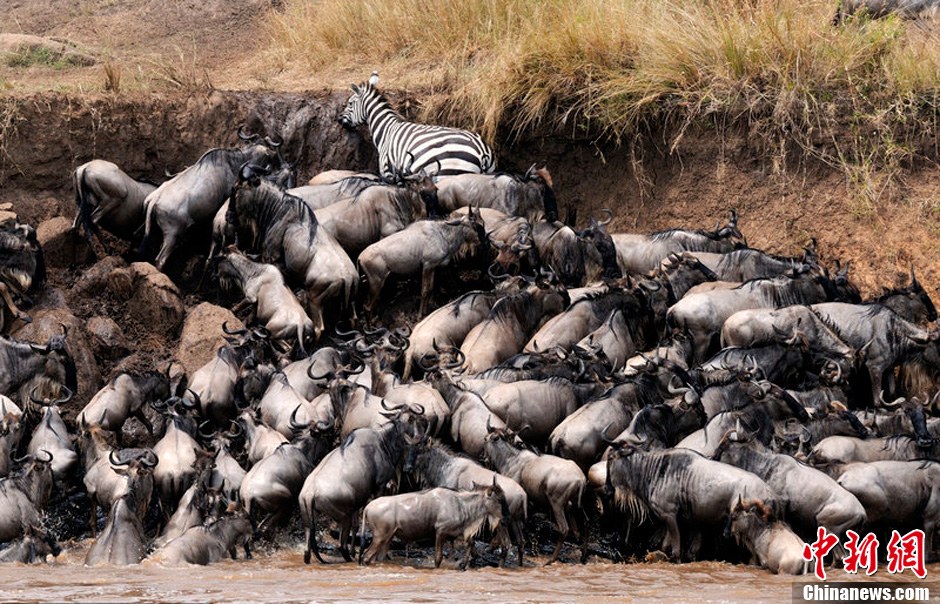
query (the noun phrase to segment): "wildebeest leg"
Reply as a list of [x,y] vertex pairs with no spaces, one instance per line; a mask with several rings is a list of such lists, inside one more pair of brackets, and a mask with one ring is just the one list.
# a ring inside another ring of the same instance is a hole
[[19,309],[16,305],[6,284],[0,282],[0,296],[13,315],[15,319],[23,320],[24,322],[29,323],[32,321],[30,317]]
[[422,317],[426,316],[426,312],[430,297],[433,287],[435,270],[433,267],[429,268],[425,267],[422,272],[422,281],[420,305],[419,312],[419,316]]
[[245,555],[245,559],[252,559],[252,555],[250,550],[251,536],[246,536],[243,543],[243,547]]
[[551,506],[553,518],[558,532],[558,539],[553,553],[550,559],[545,565],[549,565],[557,560],[564,542],[569,532],[569,526],[565,511],[564,503],[553,502]]
[[472,537],[467,539],[466,540],[466,549],[464,557],[459,567],[460,570],[466,570],[472,561],[474,557],[475,551],[475,541]]
[[177,245],[178,233],[174,231],[170,232],[165,231],[161,248],[155,260],[155,267],[162,272],[170,256]]
[[352,526],[352,519],[346,518],[340,524],[340,552],[346,562],[352,562],[353,558],[349,548],[349,536]]
[[443,556],[443,551],[444,535],[438,531],[435,538],[435,568],[439,568],[442,562]]
[[663,549],[666,554],[676,558],[682,555],[680,547],[681,543],[677,519],[671,515],[665,515],[662,520],[666,526],[667,532],[663,542]]
[[93,496],[88,499],[90,499],[90,526],[92,538],[97,538],[97,500]]
[[518,563],[521,568],[523,565],[524,555],[525,537],[523,523],[521,519],[514,519],[511,524],[511,538],[517,543],[518,555]]

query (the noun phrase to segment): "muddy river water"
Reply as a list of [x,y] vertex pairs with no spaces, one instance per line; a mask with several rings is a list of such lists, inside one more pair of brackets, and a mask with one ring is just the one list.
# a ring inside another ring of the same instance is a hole
[[[82,565],[88,542],[66,549],[52,565],[6,565],[0,568],[0,602],[227,602],[452,602],[622,602],[790,602],[793,577],[773,575],[757,568],[710,562],[677,565],[668,563],[616,564],[603,561],[508,569],[482,568],[462,572],[449,569],[433,570],[431,560],[395,560],[364,569],[352,564],[304,566],[300,546],[271,553],[258,552],[253,560],[226,561],[210,566],[165,567],[146,563],[131,567],[86,568]],[[928,581],[940,575],[940,564],[928,565]],[[830,581],[846,578],[843,573],[830,571]],[[940,595],[940,585],[931,583],[933,599]],[[885,580],[895,579],[880,570],[875,578]]]

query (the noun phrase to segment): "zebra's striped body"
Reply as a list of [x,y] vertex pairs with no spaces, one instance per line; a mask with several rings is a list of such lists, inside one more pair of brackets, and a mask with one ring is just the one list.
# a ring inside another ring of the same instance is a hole
[[403,175],[416,174],[423,170],[433,176],[467,173],[492,173],[495,168],[495,158],[492,150],[477,134],[461,129],[408,122],[392,108],[386,99],[375,87],[378,78],[374,72],[368,83],[361,86],[351,85],[354,92],[339,120],[343,126],[351,129],[366,123],[379,154],[379,164],[381,176],[390,179]]

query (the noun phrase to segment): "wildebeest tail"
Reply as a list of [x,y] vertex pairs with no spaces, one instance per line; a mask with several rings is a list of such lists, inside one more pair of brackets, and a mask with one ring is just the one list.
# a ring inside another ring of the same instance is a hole
[[91,216],[92,208],[89,202],[92,193],[87,184],[85,176],[85,169],[80,167],[73,172],[72,178],[72,182],[75,193],[75,201],[77,208],[77,213],[73,224],[73,228],[77,228],[79,224],[84,228],[86,238],[90,243],[92,236],[92,220]]

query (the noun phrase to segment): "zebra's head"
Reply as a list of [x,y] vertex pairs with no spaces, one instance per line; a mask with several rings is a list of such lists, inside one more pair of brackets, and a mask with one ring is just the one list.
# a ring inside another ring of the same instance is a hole
[[368,99],[379,96],[375,88],[378,82],[378,72],[374,71],[368,81],[368,82],[361,85],[351,84],[353,94],[349,97],[344,110],[338,119],[339,123],[344,127],[348,129],[354,129],[361,125],[366,123],[367,119],[366,103]]

